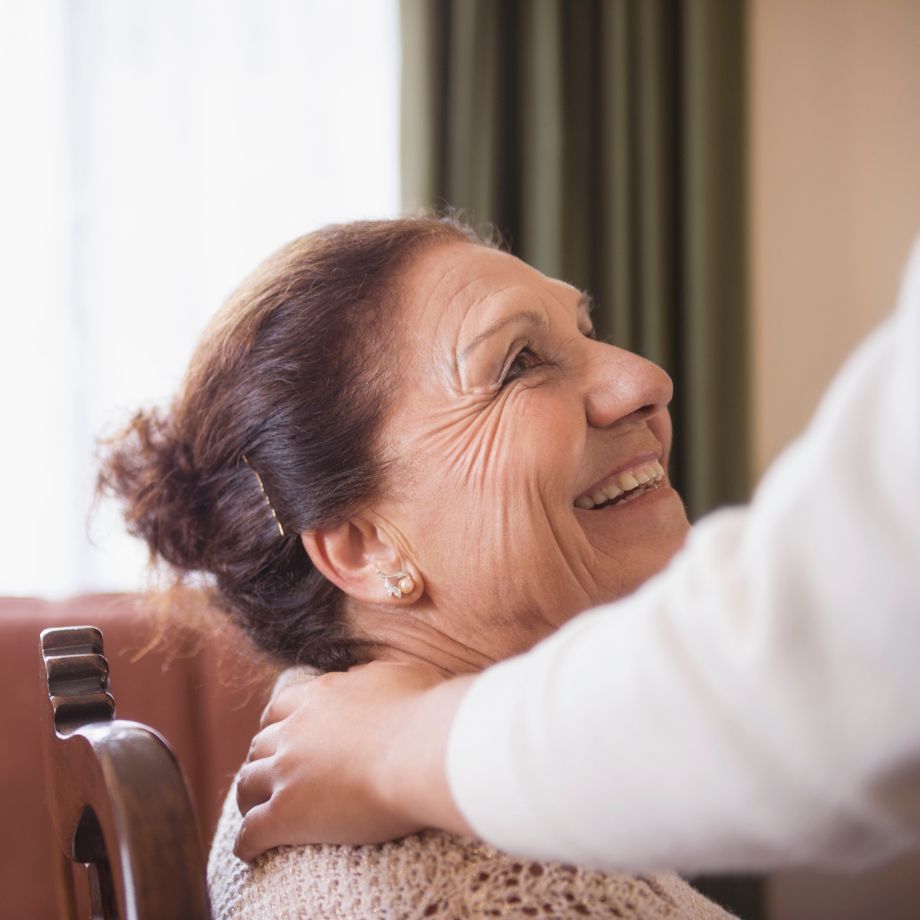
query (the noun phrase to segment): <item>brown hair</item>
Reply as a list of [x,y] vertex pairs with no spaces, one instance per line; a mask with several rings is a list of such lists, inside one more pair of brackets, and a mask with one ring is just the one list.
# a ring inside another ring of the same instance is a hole
[[343,670],[365,657],[364,647],[344,629],[341,592],[315,568],[301,544],[300,533],[339,524],[378,497],[383,475],[376,437],[397,383],[393,362],[385,361],[398,318],[399,278],[413,252],[440,241],[487,242],[454,218],[422,216],[330,226],[297,239],[268,259],[235,293],[211,323],[193,357],[183,385],[169,409],[137,413],[123,432],[103,444],[98,493],[119,497],[129,532],[147,541],[152,561],[166,561],[181,584],[193,573],[205,574],[209,603],[229,614],[257,646],[281,662],[308,664],[323,670]]

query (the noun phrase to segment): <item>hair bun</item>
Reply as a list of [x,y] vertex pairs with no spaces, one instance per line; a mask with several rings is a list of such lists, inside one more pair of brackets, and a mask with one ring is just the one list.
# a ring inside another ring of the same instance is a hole
[[101,443],[100,470],[97,482],[97,494],[119,498],[128,531],[146,542],[152,557],[160,557],[179,569],[193,571],[206,568],[207,502],[201,479],[194,468],[188,452],[188,439],[177,436],[172,415],[159,409],[138,411],[121,432]]

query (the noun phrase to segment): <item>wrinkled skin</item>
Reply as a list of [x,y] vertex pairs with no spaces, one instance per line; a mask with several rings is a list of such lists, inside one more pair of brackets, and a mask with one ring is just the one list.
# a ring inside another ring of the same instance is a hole
[[[351,630],[374,641],[377,662],[348,675],[329,675],[277,691],[238,783],[238,801],[245,818],[237,843],[237,854],[248,859],[280,843],[321,842],[367,843],[405,834],[429,823],[463,832],[465,827],[450,798],[443,769],[447,727],[468,679],[443,682],[443,677],[474,673],[494,662],[525,651],[582,610],[630,593],[667,564],[689,530],[682,503],[667,481],[628,504],[590,510],[575,508],[574,500],[614,472],[656,458],[666,467],[672,437],[667,407],[672,391],[668,375],[647,360],[594,338],[585,296],[505,253],[465,243],[450,243],[425,249],[405,272],[397,349],[385,359],[398,363],[399,385],[378,446],[389,467],[382,498],[371,510],[333,531],[303,534],[304,545],[317,566],[344,591]],[[405,598],[386,597],[379,572],[409,572],[416,586]],[[413,778],[404,795],[396,788]]]

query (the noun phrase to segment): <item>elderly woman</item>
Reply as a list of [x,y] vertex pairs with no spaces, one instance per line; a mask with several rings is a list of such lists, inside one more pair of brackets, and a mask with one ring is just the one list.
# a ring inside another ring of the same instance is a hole
[[[426,664],[435,678],[473,672],[529,648],[580,611],[631,592],[668,562],[689,529],[680,499],[667,481],[671,382],[661,368],[594,337],[588,296],[498,250],[455,222],[424,217],[330,227],[293,242],[264,264],[218,314],[194,356],[183,389],[167,413],[139,414],[105,459],[101,485],[122,498],[127,524],[180,577],[206,575],[214,603],[278,662],[330,672],[375,659]],[[249,867],[230,852],[241,819],[232,789],[213,845],[208,872],[216,917],[726,916],[674,876],[611,876],[555,864],[521,863],[458,837],[432,831],[378,847],[307,846],[276,849]],[[245,794],[257,801],[271,786],[254,773]]]

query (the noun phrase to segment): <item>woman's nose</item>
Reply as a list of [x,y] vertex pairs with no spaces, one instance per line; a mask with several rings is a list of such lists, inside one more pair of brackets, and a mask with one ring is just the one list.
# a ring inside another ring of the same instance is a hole
[[670,403],[673,392],[673,384],[668,374],[656,364],[632,352],[601,342],[591,342],[590,366],[585,399],[587,420],[594,427],[608,427],[627,418],[644,419],[661,411]]

